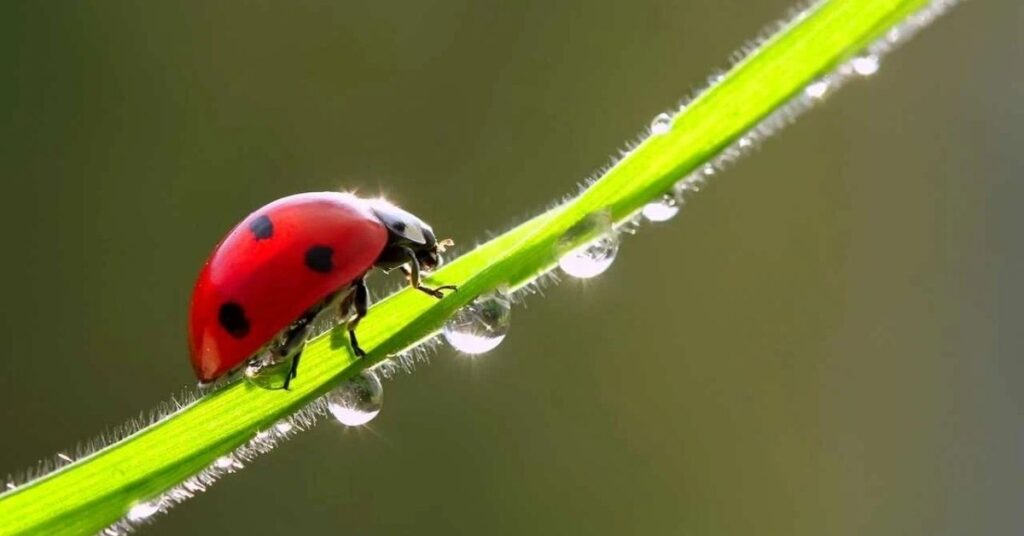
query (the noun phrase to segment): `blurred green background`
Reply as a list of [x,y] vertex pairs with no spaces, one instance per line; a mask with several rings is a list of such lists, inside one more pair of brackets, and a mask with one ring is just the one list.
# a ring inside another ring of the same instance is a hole
[[[159,520],[147,533],[518,534],[1008,534],[1024,532],[1022,345],[1022,224],[1024,6],[1012,0],[967,2],[888,59],[872,81],[853,83],[712,184],[670,224],[648,227],[624,244],[613,269],[595,281],[567,281],[514,312],[512,332],[501,348],[477,360],[441,350],[430,365],[386,384],[385,409],[368,429],[350,430],[325,422]],[[0,10],[5,112],[0,161],[4,186],[2,282],[5,350],[0,366],[0,472],[16,471],[147,409],[194,380],[186,357],[185,320],[191,285],[203,259],[222,234],[253,207],[298,191],[346,188],[389,196],[465,246],[507,228],[570,191],[658,112],[667,109],[790,6],[790,0],[572,2],[107,2],[75,3],[5,2]]]

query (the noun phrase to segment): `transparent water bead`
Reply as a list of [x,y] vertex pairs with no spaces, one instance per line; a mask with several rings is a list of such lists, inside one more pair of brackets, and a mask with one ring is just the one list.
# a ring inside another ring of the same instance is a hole
[[830,87],[827,81],[822,80],[809,84],[805,89],[805,94],[809,97],[816,99],[820,99],[824,97]]
[[369,371],[363,371],[326,395],[328,410],[339,422],[347,426],[358,426],[366,424],[378,415],[381,409],[383,400],[383,389],[381,383],[375,374]]
[[443,328],[443,335],[449,344],[459,351],[468,354],[479,354],[492,350],[503,341],[510,327],[511,313],[511,302],[505,294],[499,290],[478,296],[474,301],[458,310]]
[[649,221],[654,222],[664,222],[673,218],[680,211],[679,201],[676,196],[669,194],[665,194],[662,198],[657,201],[646,204],[640,213]]
[[276,360],[268,351],[251,359],[246,365],[244,372],[245,379],[250,384],[257,387],[270,390],[282,389],[290,372],[292,359]]
[[571,251],[560,258],[559,267],[568,275],[579,278],[592,278],[606,271],[614,261],[619,248],[619,236],[613,229],[587,244]]
[[160,512],[161,508],[160,501],[157,500],[136,503],[136,504],[131,507],[126,516],[129,521],[138,522],[147,519]]
[[870,76],[876,73],[879,69],[880,65],[878,57],[874,55],[867,55],[855,58],[850,62],[855,73],[861,76]]
[[672,117],[667,113],[660,113],[652,121],[650,126],[651,134],[654,135],[659,135],[667,133],[671,127]]
[[565,232],[557,244],[557,252],[559,256],[559,266],[565,274],[578,278],[589,278],[603,273],[613,262],[619,248],[619,237],[612,225],[611,214],[607,209],[590,213]]

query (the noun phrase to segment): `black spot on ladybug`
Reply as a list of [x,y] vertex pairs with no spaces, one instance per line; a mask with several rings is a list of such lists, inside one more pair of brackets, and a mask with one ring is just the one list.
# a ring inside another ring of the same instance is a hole
[[314,271],[321,273],[329,273],[333,268],[333,260],[332,262],[333,249],[327,246],[319,245],[315,245],[307,250],[305,256],[305,263],[307,267]]
[[218,316],[218,320],[222,327],[233,337],[239,339],[244,337],[250,332],[250,325],[242,307],[238,303],[232,302],[225,302],[220,307]]
[[273,224],[269,217],[266,215],[261,215],[249,223],[249,229],[253,234],[256,240],[268,239],[272,237],[274,231]]

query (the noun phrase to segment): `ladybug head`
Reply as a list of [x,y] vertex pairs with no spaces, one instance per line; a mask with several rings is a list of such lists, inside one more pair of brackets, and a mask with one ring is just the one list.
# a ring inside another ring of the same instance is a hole
[[399,247],[411,250],[422,268],[429,271],[439,267],[443,261],[441,254],[454,243],[449,239],[438,241],[430,225],[414,215],[382,199],[372,199],[370,203],[370,208],[386,227],[388,231],[388,247]]

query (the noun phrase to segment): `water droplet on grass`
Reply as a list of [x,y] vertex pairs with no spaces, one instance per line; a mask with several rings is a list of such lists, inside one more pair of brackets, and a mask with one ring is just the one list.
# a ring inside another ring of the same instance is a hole
[[805,89],[805,94],[809,97],[816,99],[820,99],[824,97],[830,87],[827,81],[822,80],[809,84]]
[[659,135],[667,133],[671,127],[672,117],[667,113],[660,113],[652,121],[650,126],[651,134],[654,135]]
[[590,278],[604,272],[611,264],[617,254],[619,243],[618,235],[612,224],[610,211],[602,210],[589,214],[565,232],[558,242],[557,251],[559,258],[559,265],[563,272],[571,276],[581,278]]
[[375,374],[369,371],[363,371],[358,375],[352,378],[330,392],[326,396],[329,411],[339,422],[347,426],[359,426],[367,423],[377,416],[381,410],[383,398],[383,387]]
[[583,246],[569,252],[559,260],[559,265],[563,272],[571,276],[579,278],[592,278],[606,271],[614,261],[619,247],[619,239],[617,233],[612,230]]
[[876,73],[879,69],[880,65],[878,56],[873,55],[868,55],[855,58],[850,62],[854,72],[862,76],[870,76]]
[[644,217],[649,221],[654,222],[663,222],[671,219],[680,211],[679,201],[673,194],[666,194],[657,201],[652,202],[645,205],[641,212]]
[[480,354],[493,349],[501,343],[509,330],[511,317],[511,301],[500,291],[494,291],[477,297],[474,301],[461,308],[444,326],[443,335],[450,345],[461,352],[469,354]]

